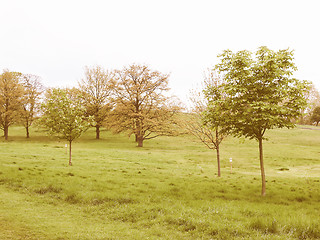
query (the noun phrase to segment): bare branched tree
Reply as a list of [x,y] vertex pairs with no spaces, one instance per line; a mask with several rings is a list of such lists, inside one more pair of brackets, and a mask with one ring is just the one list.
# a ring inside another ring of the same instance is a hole
[[96,129],[96,139],[100,139],[100,128],[103,124],[105,120],[110,112],[111,106],[111,96],[114,85],[113,80],[113,73],[109,71],[105,70],[101,66],[97,66],[90,68],[86,67],[85,73],[85,77],[79,83],[79,88],[81,95],[83,99],[83,103],[86,108],[87,116],[94,116],[94,126]]
[[[227,131],[221,126],[221,122],[225,116],[225,110],[220,106],[225,94],[223,90],[223,78],[219,76],[212,70],[208,70],[205,75],[203,85],[203,89],[201,92],[193,91],[190,98],[192,105],[191,114],[189,114],[189,118],[185,121],[185,126],[188,131],[195,136],[206,146],[210,149],[216,150],[217,155],[217,159],[218,177],[222,176],[221,175],[220,164],[220,145],[223,140],[227,135]],[[208,117],[209,113],[207,108],[214,109],[216,114]],[[207,116],[205,120],[204,121],[204,116]]]
[[24,95],[22,107],[21,121],[24,126],[26,130],[26,137],[28,138],[30,137],[29,128],[33,123],[37,114],[37,113],[40,109],[40,97],[44,90],[44,86],[42,85],[40,81],[40,77],[35,75],[29,74],[23,74],[22,77],[22,84],[24,88]]

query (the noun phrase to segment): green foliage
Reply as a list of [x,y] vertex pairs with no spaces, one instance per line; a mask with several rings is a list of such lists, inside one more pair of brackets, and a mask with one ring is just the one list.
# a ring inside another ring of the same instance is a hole
[[234,53],[229,50],[225,50],[220,56],[220,62],[215,67],[224,78],[226,82],[223,87],[226,94],[225,100],[221,103],[228,115],[223,124],[234,136],[256,139],[259,143],[259,152],[260,166],[262,181],[262,195],[265,195],[265,176],[263,156],[263,148],[262,144],[266,130],[274,128],[281,128],[285,127],[290,128],[294,127],[294,120],[302,115],[302,111],[307,105],[305,94],[308,90],[309,86],[309,82],[299,80],[291,77],[296,67],[293,61],[293,51],[285,50],[273,51],[265,47],[260,47],[253,58],[251,52],[245,50]]
[[317,127],[318,125],[318,124],[320,121],[320,106],[316,106],[318,107],[315,107],[310,118],[313,124],[313,122],[316,122]]
[[195,136],[206,146],[210,149],[216,150],[218,171],[218,176],[221,177],[220,164],[220,145],[223,140],[228,134],[227,128],[226,128],[224,123],[225,119],[228,115],[225,107],[224,106],[224,100],[226,96],[224,89],[224,81],[222,77],[217,75],[215,71],[211,70],[208,70],[204,82],[204,89],[200,92],[193,92],[193,93],[190,99],[193,103],[192,112],[186,122],[185,127],[188,131]]
[[214,72],[211,72],[211,77],[206,80],[206,85],[203,91],[205,98],[206,105],[201,112],[202,120],[204,126],[218,132],[217,141],[217,145],[219,145],[225,136],[228,135],[229,127],[226,123],[226,121],[230,116],[229,106],[226,104],[227,94],[225,86],[226,84],[225,79],[221,76],[213,76]]
[[66,90],[58,89],[50,89],[48,95],[48,96],[44,104],[42,104],[42,108],[43,114],[39,122],[43,126],[48,129],[51,134],[56,134],[60,137],[70,142],[75,139],[80,137],[82,133],[88,129],[90,125],[90,119],[85,117],[85,113],[86,109],[82,106],[80,100],[75,98],[73,99],[70,98]]
[[68,90],[56,89],[50,89],[47,93],[47,97],[45,103],[42,104],[43,113],[38,123],[47,129],[48,129],[49,133],[58,135],[59,137],[68,141],[69,143],[69,165],[72,166],[72,152],[72,141],[75,139],[80,137],[83,132],[89,128],[93,121],[91,116],[87,117],[85,116],[86,110],[82,105],[79,97],[75,95],[77,91],[73,89]]
[[291,77],[296,67],[293,61],[293,51],[285,50],[273,51],[265,47],[260,47],[253,58],[249,51],[241,51],[234,53],[229,50],[224,51],[220,56],[221,62],[216,65],[216,69],[223,74],[226,82],[225,88],[228,96],[226,103],[230,110],[230,119],[227,124],[229,124],[235,135],[248,137],[249,138],[261,139],[267,129],[284,127],[291,128],[294,126],[294,120],[301,115],[301,109],[306,106],[306,101],[304,94],[308,89],[308,83]]

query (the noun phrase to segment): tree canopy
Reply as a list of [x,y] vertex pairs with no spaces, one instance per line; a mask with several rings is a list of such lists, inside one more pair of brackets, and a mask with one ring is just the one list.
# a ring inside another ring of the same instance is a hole
[[69,96],[67,90],[59,89],[48,89],[46,101],[42,105],[42,109],[43,113],[39,123],[47,129],[51,134],[55,134],[69,142],[69,165],[72,165],[71,158],[71,145],[73,140],[80,137],[83,132],[89,128],[91,123],[91,119],[85,116],[86,109],[82,106],[80,98],[76,99]]
[[44,90],[44,86],[42,85],[40,81],[40,77],[30,74],[23,74],[22,77],[22,85],[24,88],[24,95],[22,103],[22,111],[20,116],[20,120],[24,126],[26,130],[26,137],[28,138],[30,137],[29,128],[33,123],[35,119],[36,115],[40,109],[40,98]]
[[21,112],[23,100],[24,92],[23,86],[22,86],[20,81],[21,73],[15,72],[11,72],[7,70],[3,70],[5,71],[0,75],[0,127],[4,132],[4,136],[6,141],[8,139],[9,131],[9,127],[14,123],[18,121]]
[[116,106],[113,112],[113,118],[111,125],[115,132],[129,131],[129,135],[134,134],[139,147],[143,147],[143,141],[149,139],[159,136],[176,134],[173,128],[175,121],[174,116],[179,108],[171,99],[164,94],[169,90],[168,85],[168,79],[169,75],[150,70],[148,66],[142,65],[137,65],[133,64],[115,72],[115,78],[116,84],[115,89],[115,102]]
[[94,126],[96,129],[96,139],[100,139],[100,128],[107,117],[111,109],[111,99],[112,91],[114,86],[113,79],[113,74],[99,66],[97,66],[90,68],[86,67],[85,73],[85,77],[79,83],[79,88],[83,103],[86,108],[87,116],[94,116]]
[[320,121],[320,106],[316,106],[318,107],[315,107],[313,111],[312,110],[311,121],[312,123],[315,122],[317,126],[318,126],[318,125]]

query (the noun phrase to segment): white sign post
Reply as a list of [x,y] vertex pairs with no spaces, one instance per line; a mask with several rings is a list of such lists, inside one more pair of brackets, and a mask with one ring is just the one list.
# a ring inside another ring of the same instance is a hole
[[230,163],[230,172],[232,175],[232,158],[229,159]]

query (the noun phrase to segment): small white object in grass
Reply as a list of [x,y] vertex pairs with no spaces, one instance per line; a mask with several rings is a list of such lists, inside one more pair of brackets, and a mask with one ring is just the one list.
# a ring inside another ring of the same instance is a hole
[[232,163],[232,158],[229,159],[230,163]]

